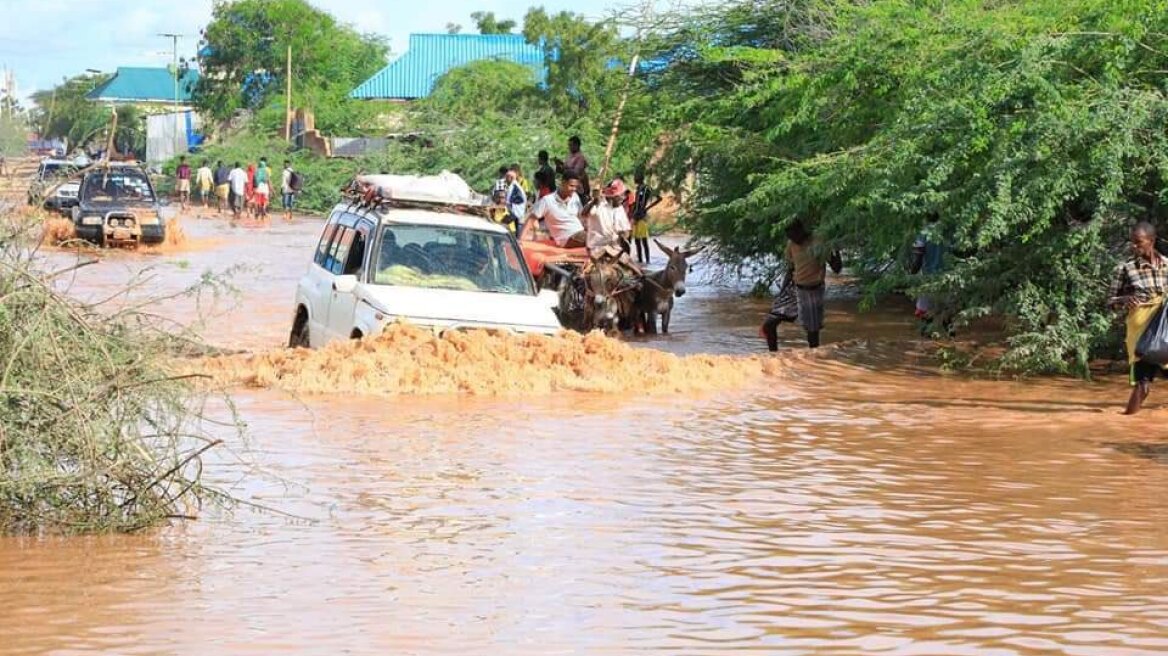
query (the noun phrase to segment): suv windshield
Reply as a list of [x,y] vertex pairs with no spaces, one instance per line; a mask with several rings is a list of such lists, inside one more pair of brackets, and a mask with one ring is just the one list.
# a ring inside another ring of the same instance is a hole
[[106,203],[111,202],[153,202],[154,198],[148,179],[142,172],[135,170],[92,171],[85,178],[82,191],[82,202]]
[[377,284],[428,288],[532,295],[534,291],[514,242],[505,234],[470,229],[419,225],[386,225],[382,229],[373,282]]
[[72,167],[62,163],[46,163],[40,165],[38,176],[39,180],[50,180],[67,175]]

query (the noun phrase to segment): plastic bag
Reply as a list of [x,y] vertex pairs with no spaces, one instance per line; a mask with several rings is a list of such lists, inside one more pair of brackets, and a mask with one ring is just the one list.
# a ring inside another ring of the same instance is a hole
[[1156,365],[1168,365],[1168,302],[1166,302],[1148,324],[1136,345],[1135,352],[1140,361]]

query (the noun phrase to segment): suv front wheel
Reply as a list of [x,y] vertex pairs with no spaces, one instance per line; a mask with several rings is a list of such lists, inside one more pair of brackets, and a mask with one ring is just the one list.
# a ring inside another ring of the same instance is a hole
[[310,348],[310,338],[307,312],[302,307],[298,311],[291,330],[288,345],[289,348]]

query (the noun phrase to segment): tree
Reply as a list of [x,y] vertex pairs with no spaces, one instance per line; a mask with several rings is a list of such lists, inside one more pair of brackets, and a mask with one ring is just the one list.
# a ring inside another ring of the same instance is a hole
[[[698,172],[697,204],[687,222],[692,232],[713,242],[727,262],[756,261],[782,251],[783,228],[796,217],[810,224],[827,244],[848,250],[870,300],[900,287],[941,299],[942,311],[960,321],[994,315],[1005,326],[1008,351],[1001,364],[1013,370],[1086,372],[1087,362],[1105,346],[1114,320],[1102,304],[1106,283],[1123,250],[1124,236],[1136,219],[1168,225],[1168,133],[1163,126],[1168,110],[1161,71],[1168,70],[1168,54],[1159,46],[1168,34],[1168,15],[1147,3],[1086,0],[919,3],[886,0],[842,8],[844,3],[812,3],[811,8],[835,9],[821,36],[791,45],[774,42],[703,48],[697,71],[727,65],[734,73],[723,93],[709,95],[692,78],[675,92],[690,95],[677,117],[678,138]],[[952,256],[944,273],[910,279],[896,263],[922,230],[948,245]]]
[[201,112],[222,120],[241,107],[258,108],[270,99],[279,103],[285,87],[286,47],[291,46],[293,54],[294,102],[312,107],[318,111],[318,125],[322,130],[332,127],[319,119],[323,106],[344,103],[350,91],[385,65],[389,50],[381,37],[356,32],[353,28],[340,24],[328,13],[318,10],[304,0],[239,0],[235,2],[216,2],[211,21],[204,30],[200,62],[203,73],[194,94],[194,102]]
[[564,11],[551,16],[542,7],[530,9],[525,16],[523,34],[527,42],[542,48],[547,71],[546,84],[549,99],[555,110],[571,117],[578,117],[591,111],[596,112],[610,103],[611,94],[616,87],[614,81],[620,78],[620,68],[610,66],[615,58],[622,54],[616,25],[606,21],[592,23],[583,16]]
[[[111,121],[110,107],[89,100],[85,95],[110,78],[107,74],[86,74],[67,79],[55,88],[36,92],[31,96],[38,109],[30,114],[31,125],[40,131],[45,138],[66,138],[71,145],[82,146],[104,147]],[[117,133],[114,140],[120,150],[131,149],[139,153],[145,148],[145,116],[138,108],[131,106],[121,106],[116,109],[118,116]]]
[[451,70],[438,79],[430,95],[416,104],[416,111],[440,114],[457,118],[463,118],[481,115],[487,112],[509,112],[525,105],[546,106],[536,82],[535,73],[530,67],[510,61],[485,60],[471,63]]
[[474,22],[480,34],[488,35],[495,34],[510,34],[518,26],[515,20],[498,20],[493,12],[488,12],[478,11],[472,13],[471,17]]

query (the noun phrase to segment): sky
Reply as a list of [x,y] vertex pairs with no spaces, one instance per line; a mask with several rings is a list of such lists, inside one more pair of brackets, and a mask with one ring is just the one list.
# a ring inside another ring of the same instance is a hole
[[[161,33],[184,34],[178,44],[178,56],[194,57],[201,30],[210,19],[213,0],[0,0],[0,68],[14,71],[18,95],[26,104],[31,92],[60,84],[62,78],[85,73],[88,68],[111,73],[119,66],[167,66],[172,60],[172,39],[157,36]],[[466,31],[474,31],[470,13],[481,10],[492,11],[501,19],[511,18],[520,23],[528,7],[541,4],[550,12],[568,9],[579,12],[581,3],[564,0],[309,0],[313,4],[361,31],[376,33],[388,37],[393,57],[406,51],[410,32],[444,32],[448,23],[460,23]],[[586,4],[585,15],[597,19],[612,8],[629,4],[628,0],[597,0]]]

